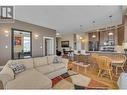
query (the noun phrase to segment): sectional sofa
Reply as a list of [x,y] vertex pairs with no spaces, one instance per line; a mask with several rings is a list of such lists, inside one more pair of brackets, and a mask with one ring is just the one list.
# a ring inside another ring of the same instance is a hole
[[[52,87],[52,83],[51,79],[52,79],[62,74],[67,72],[67,69],[68,59],[61,58],[61,62],[57,63],[53,63],[54,58],[54,54],[53,56],[40,57],[27,59],[11,60],[9,60],[0,73],[0,79],[4,89],[51,89]],[[13,71],[9,66],[11,66],[9,65],[15,62],[17,62],[23,64],[25,67],[25,71],[24,71],[20,73],[15,75]]]

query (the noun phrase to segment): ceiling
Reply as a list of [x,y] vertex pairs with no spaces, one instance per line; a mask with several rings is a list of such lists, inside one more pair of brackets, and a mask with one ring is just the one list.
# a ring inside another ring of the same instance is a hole
[[[58,32],[62,33],[60,34],[77,33],[84,32],[109,25],[114,25],[123,23],[122,22],[122,7],[120,6],[15,6],[15,17],[18,21],[19,20],[27,22],[38,25],[54,29]],[[110,21],[109,16],[112,15],[112,19]],[[95,21],[95,23],[94,24],[91,22]],[[82,27],[79,26],[82,25]]]

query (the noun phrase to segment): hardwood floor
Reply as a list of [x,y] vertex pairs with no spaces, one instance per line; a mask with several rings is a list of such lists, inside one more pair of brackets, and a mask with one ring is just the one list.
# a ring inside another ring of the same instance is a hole
[[[118,89],[117,82],[118,78],[120,74],[119,73],[116,77],[115,73],[113,73],[113,78],[111,81],[109,77],[104,75],[104,76],[99,77],[97,76],[98,72],[98,69],[96,65],[94,68],[91,66],[88,68],[86,73],[85,74],[84,68],[79,66],[79,68],[78,72],[76,68],[78,67],[71,62],[73,61],[70,61],[68,67],[70,69],[81,74],[89,77],[102,83],[108,86],[110,90],[111,89]],[[115,72],[115,70],[112,71]],[[119,72],[121,72],[120,70]]]

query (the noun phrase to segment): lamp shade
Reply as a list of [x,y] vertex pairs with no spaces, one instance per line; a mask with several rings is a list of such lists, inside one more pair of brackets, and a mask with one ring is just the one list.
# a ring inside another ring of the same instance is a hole
[[123,48],[126,49],[127,49],[127,43],[123,43]]

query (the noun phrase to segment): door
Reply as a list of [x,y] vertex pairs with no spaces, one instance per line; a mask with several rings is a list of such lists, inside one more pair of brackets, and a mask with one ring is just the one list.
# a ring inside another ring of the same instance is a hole
[[43,41],[44,39],[44,46],[43,53],[44,51],[44,56],[53,55],[54,53],[54,39],[51,37],[44,37]]

